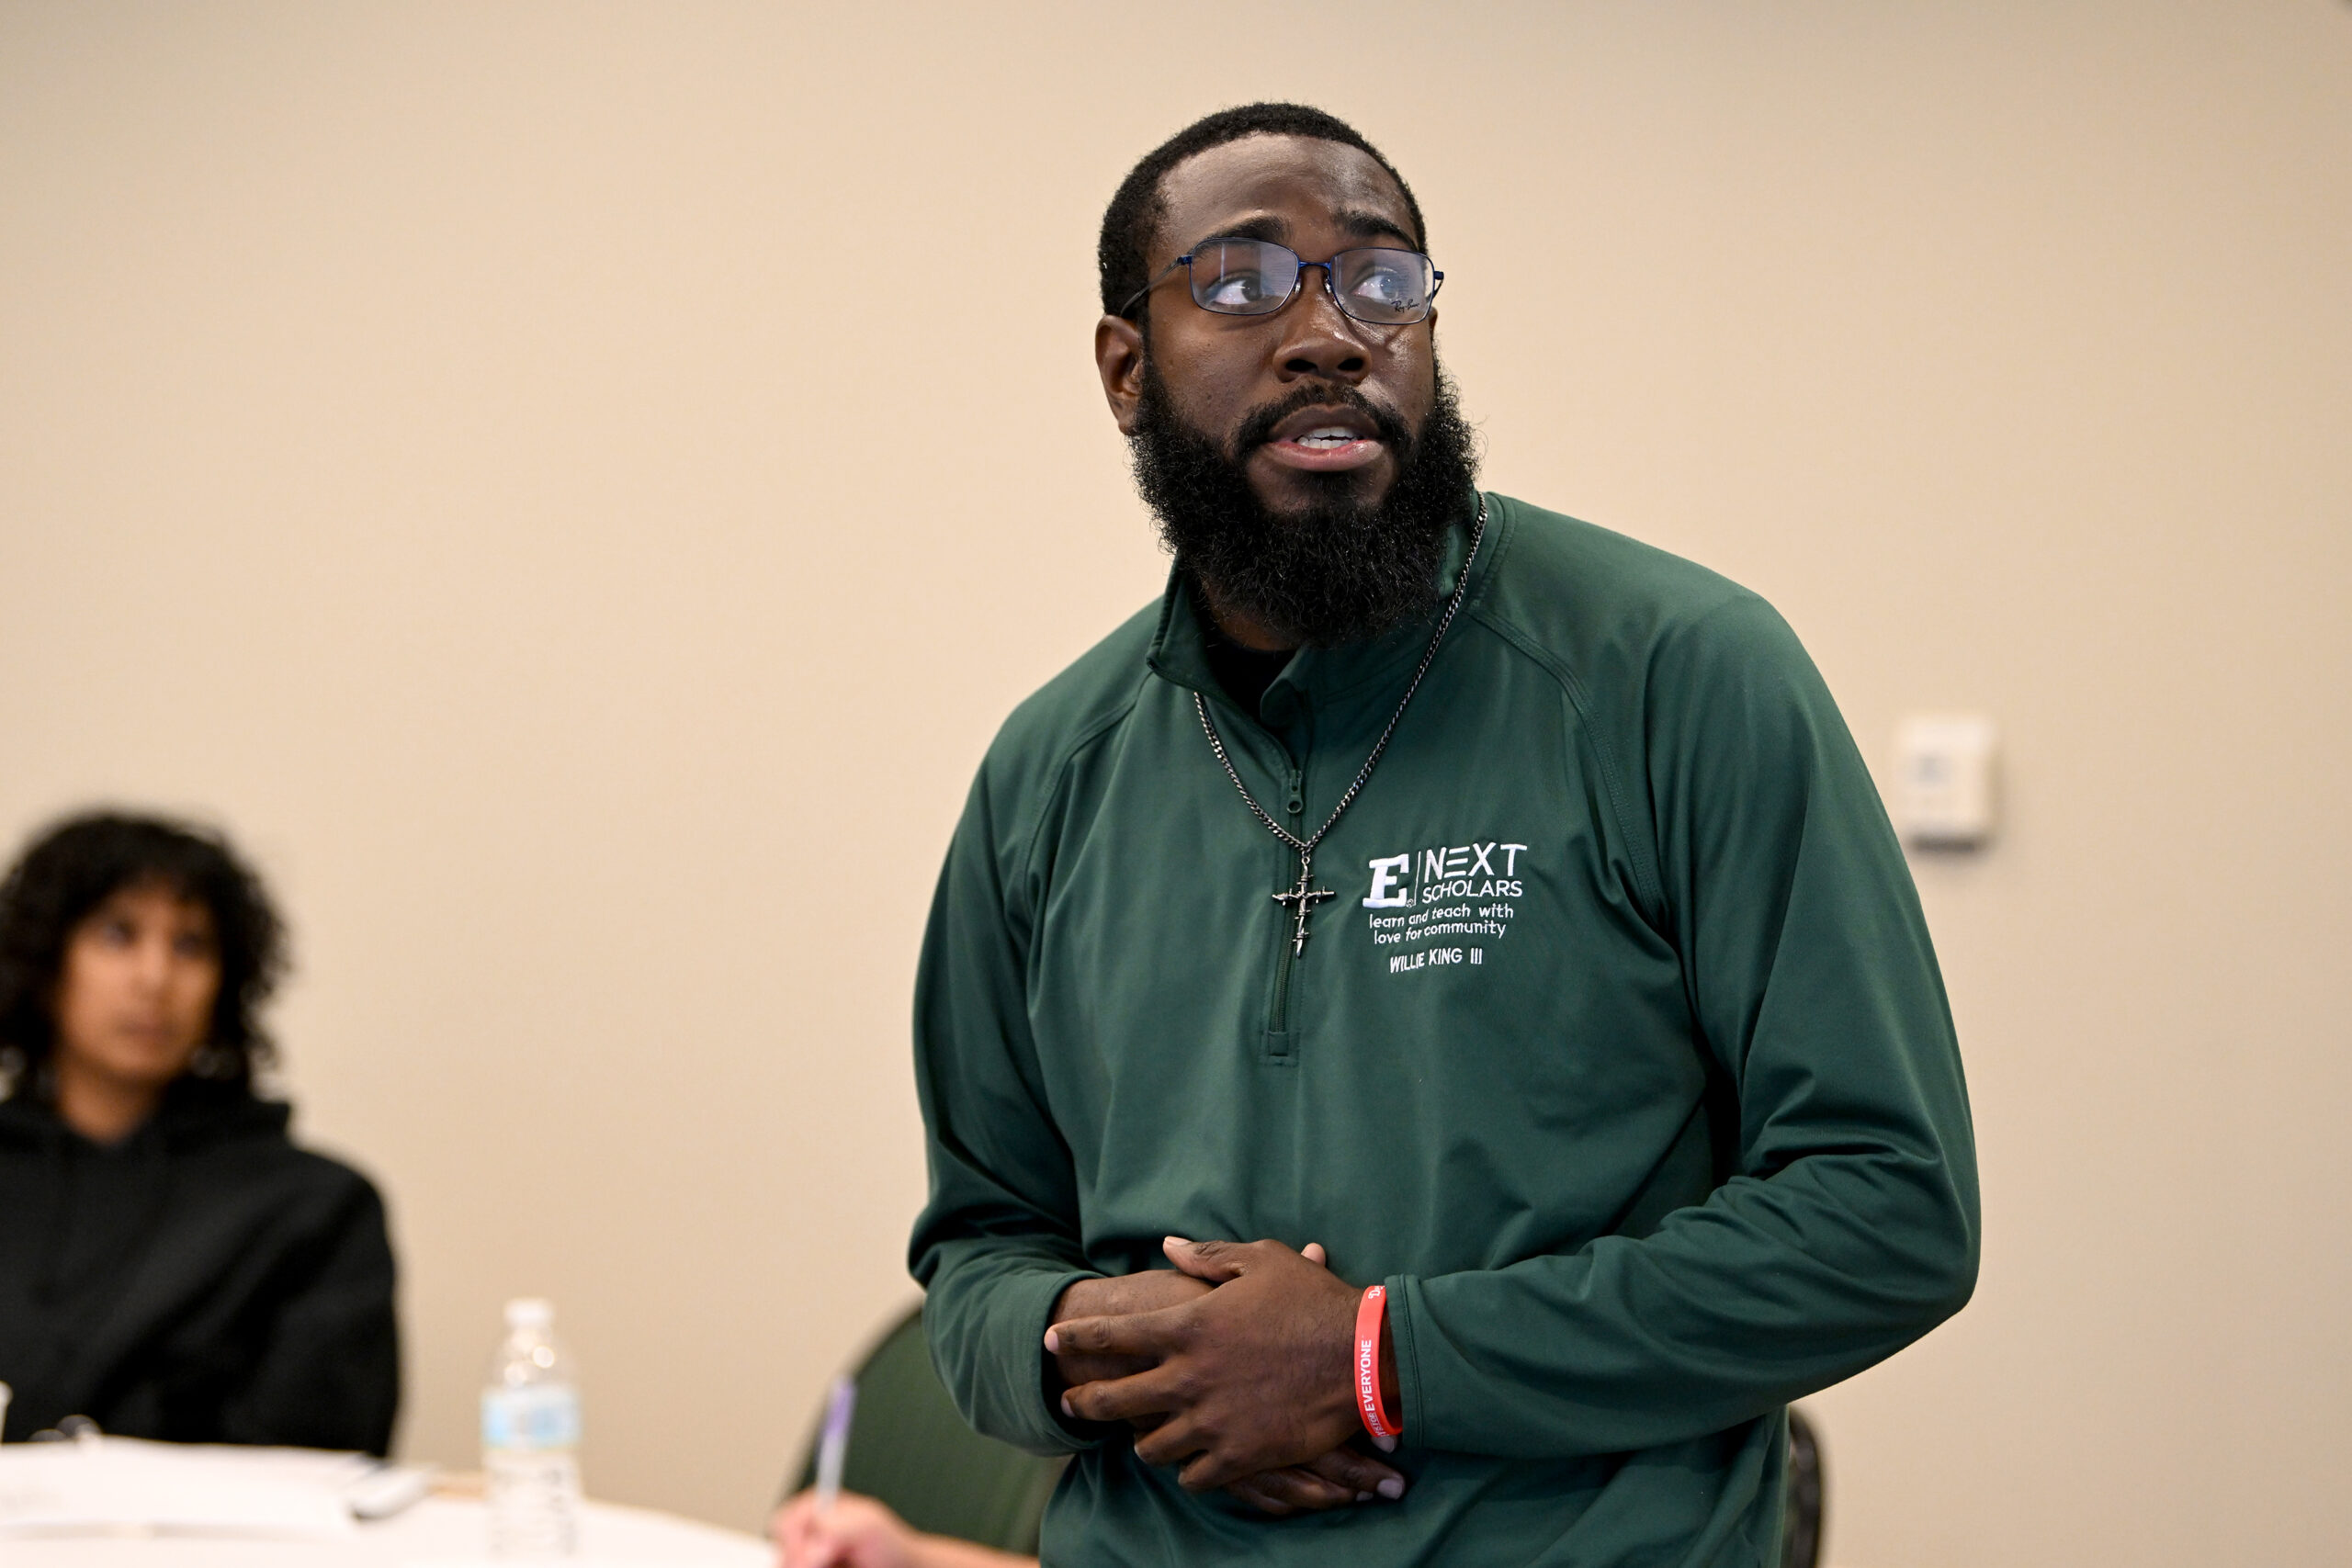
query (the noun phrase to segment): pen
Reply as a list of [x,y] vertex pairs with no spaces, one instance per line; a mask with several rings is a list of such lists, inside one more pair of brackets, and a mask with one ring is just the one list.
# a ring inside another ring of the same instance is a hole
[[833,1381],[819,1448],[816,1483],[817,1506],[820,1516],[829,1515],[839,1493],[847,1442],[856,1398],[856,1384],[844,1375]]

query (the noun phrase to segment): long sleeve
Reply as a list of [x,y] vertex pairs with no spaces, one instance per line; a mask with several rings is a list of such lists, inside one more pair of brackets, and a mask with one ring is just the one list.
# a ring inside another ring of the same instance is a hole
[[1430,1448],[1510,1457],[1563,1457],[1644,1449],[1726,1428],[1853,1373],[1915,1339],[1962,1305],[1975,1280],[1979,1221],[1973,1151],[1957,1045],[1915,889],[1862,761],[1822,682],[1790,630],[1763,602],[1743,594],[1657,641],[1640,674],[1645,695],[1623,739],[1651,817],[1666,933],[1680,955],[1690,1009],[1736,1120],[1736,1136],[1717,1138],[1733,1168],[1704,1202],[1667,1213],[1647,1234],[1605,1235],[1566,1255],[1535,1257],[1501,1269],[1387,1280],[1409,1439]]
[[370,1183],[353,1176],[333,1224],[306,1247],[287,1257],[258,1361],[221,1406],[220,1424],[223,1441],[363,1450],[381,1456],[388,1453],[399,1401],[399,1348],[394,1309],[395,1271],[381,1200]]
[[1046,1406],[1042,1339],[1054,1303],[1069,1283],[1096,1275],[1082,1259],[1071,1155],[1047,1108],[1024,1008],[1021,921],[1007,903],[1006,836],[986,770],[972,791],[935,893],[916,989],[916,1074],[927,1133],[930,1200],[910,1240],[910,1267],[928,1291],[924,1317],[934,1362],[963,1416],[978,1430],[1036,1453],[1073,1451],[1088,1444]]

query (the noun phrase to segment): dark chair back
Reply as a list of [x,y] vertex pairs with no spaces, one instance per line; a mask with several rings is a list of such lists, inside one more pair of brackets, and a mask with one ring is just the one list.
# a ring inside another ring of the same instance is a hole
[[1781,1560],[1782,1568],[1816,1568],[1820,1551],[1825,1495],[1825,1484],[1819,1444],[1813,1426],[1800,1410],[1789,1410],[1789,1455]]
[[[917,1529],[953,1537],[1008,1551],[1035,1555],[1044,1507],[1067,1461],[1063,1459],[1040,1459],[976,1433],[965,1423],[932,1366],[918,1308],[898,1319],[853,1372],[859,1393],[843,1463],[842,1487],[878,1498]],[[792,1491],[813,1485],[821,1412]]]

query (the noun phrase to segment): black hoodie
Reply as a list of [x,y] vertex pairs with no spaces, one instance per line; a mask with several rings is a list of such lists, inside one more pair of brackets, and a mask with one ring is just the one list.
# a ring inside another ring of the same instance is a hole
[[175,1441],[249,1443],[387,1451],[398,1400],[398,1351],[393,1303],[394,1269],[380,1197],[357,1171],[292,1145],[286,1132],[290,1108],[223,1086],[182,1078],[145,1125],[111,1148],[85,1140],[28,1092],[0,1102],[0,1379],[14,1388],[4,1436],[19,1441],[73,1414],[91,1416],[107,1433]]

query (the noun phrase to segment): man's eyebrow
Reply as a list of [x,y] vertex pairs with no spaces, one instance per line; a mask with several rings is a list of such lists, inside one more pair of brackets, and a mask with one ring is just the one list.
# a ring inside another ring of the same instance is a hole
[[1367,209],[1345,209],[1335,215],[1340,227],[1351,236],[1363,239],[1394,238],[1405,240],[1408,244],[1418,247],[1420,243],[1403,224],[1388,215]]
[[1193,249],[1213,239],[1232,238],[1286,243],[1291,233],[1286,220],[1272,214],[1257,214],[1223,224],[1193,243]]
[[[1399,239],[1409,246],[1419,247],[1419,243],[1402,223],[1391,216],[1369,209],[1344,209],[1333,215],[1339,226],[1353,239]],[[1288,244],[1291,233],[1289,222],[1277,214],[1262,213],[1241,218],[1221,225],[1193,243],[1193,247],[1216,238],[1247,239]]]

